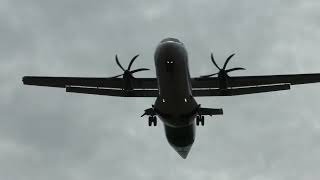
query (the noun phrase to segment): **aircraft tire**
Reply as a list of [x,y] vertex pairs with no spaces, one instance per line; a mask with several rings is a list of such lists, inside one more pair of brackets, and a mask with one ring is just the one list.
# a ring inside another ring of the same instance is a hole
[[201,119],[199,115],[197,116],[196,117],[196,126],[199,126]]
[[201,121],[200,121],[202,126],[204,126],[204,116],[201,116]]
[[155,116],[153,116],[153,125],[156,126],[157,126],[157,117]]
[[151,127],[153,123],[153,118],[154,117],[150,116],[149,115],[148,122],[149,127]]

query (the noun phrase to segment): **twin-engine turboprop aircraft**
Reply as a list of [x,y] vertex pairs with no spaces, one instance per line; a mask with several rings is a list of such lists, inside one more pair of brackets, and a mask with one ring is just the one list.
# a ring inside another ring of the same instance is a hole
[[[138,56],[133,57],[126,70],[120,63],[117,56],[115,57],[117,65],[123,70],[122,74],[112,77],[107,78],[101,77],[51,77],[29,76],[23,77],[23,84],[28,85],[45,86],[65,88],[67,92],[101,95],[127,97],[157,97],[154,105],[146,110],[142,116],[148,116],[149,126],[157,126],[157,117],[159,117],[164,124],[166,137],[171,146],[177,151],[182,158],[186,158],[190,150],[195,138],[195,126],[204,125],[204,116],[223,115],[222,109],[202,108],[193,97],[208,96],[232,96],[284,90],[289,90],[291,85],[311,83],[315,83],[320,81],[320,74],[303,74],[281,75],[251,76],[242,76],[232,77],[227,74],[230,72],[245,69],[240,67],[227,69],[227,65],[234,54],[230,55],[222,67],[218,66],[211,53],[211,62],[219,69],[218,73],[192,78],[189,73],[187,52],[184,45],[178,40],[174,38],[166,38],[160,42],[156,49],[154,56],[156,72],[156,78],[135,78],[133,74],[140,71],[145,71],[150,69],[143,68],[131,70],[132,65]],[[211,77],[216,75],[218,77]]]

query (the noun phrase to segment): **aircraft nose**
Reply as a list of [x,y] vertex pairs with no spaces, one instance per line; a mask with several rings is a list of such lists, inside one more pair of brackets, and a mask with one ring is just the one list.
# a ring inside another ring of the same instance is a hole
[[179,155],[184,159],[186,159],[191,149],[192,145],[192,144],[184,147],[180,147],[172,145],[172,146]]

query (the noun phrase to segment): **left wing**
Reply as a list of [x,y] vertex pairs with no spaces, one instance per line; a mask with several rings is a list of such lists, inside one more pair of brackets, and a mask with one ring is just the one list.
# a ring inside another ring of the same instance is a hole
[[31,76],[24,76],[23,79],[23,83],[26,85],[44,86],[62,88],[66,88],[67,93],[68,92],[82,93],[89,94],[108,95],[112,96],[131,97],[157,97],[158,95],[157,78],[130,78],[129,80],[125,80],[122,78],[115,78],[79,77],[53,77]]
[[314,74],[300,74],[278,75],[251,76],[227,77],[225,82],[228,88],[224,90],[226,93],[221,93],[220,85],[220,81],[218,77],[194,78],[192,80],[192,84],[193,92],[195,96],[222,96],[220,95],[227,96],[249,94],[274,91],[285,90],[290,89],[290,85],[306,84],[311,83],[315,83],[320,82],[320,73],[316,73]]
[[[75,86],[94,87],[117,88],[121,89],[125,86],[124,85],[125,82],[123,78],[111,78],[89,77],[56,77],[36,76],[27,76],[23,77],[23,83],[26,85],[44,86],[53,87],[64,88],[67,86]],[[156,78],[132,78],[130,81],[132,88],[137,89],[157,89],[157,82]]]

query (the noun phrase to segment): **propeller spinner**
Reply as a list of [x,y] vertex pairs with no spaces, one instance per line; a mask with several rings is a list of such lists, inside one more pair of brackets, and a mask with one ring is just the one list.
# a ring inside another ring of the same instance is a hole
[[245,68],[239,67],[228,69],[226,69],[226,68],[228,64],[231,59],[235,54],[231,54],[226,60],[223,66],[223,68],[220,68],[215,61],[214,56],[213,58],[213,53],[211,53],[211,60],[216,67],[218,68],[219,72],[207,75],[201,76],[203,78],[207,78],[213,76],[218,75],[218,77],[228,77],[228,73],[234,71],[241,70],[245,70]]

